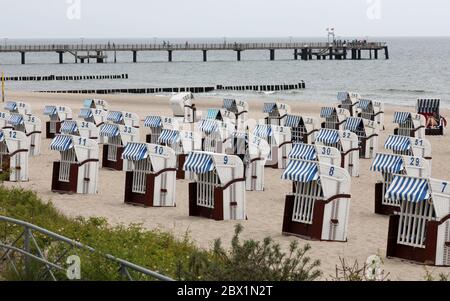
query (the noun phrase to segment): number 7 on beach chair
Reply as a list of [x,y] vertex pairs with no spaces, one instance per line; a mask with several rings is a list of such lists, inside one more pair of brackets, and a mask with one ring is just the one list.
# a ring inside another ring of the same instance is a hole
[[29,180],[28,173],[29,140],[24,132],[7,129],[0,130],[0,169],[2,173],[9,174],[9,181],[14,182],[25,182]]
[[444,135],[444,131],[447,125],[447,121],[444,117],[440,115],[440,99],[418,99],[416,107],[417,113],[425,117],[426,123],[425,135]]

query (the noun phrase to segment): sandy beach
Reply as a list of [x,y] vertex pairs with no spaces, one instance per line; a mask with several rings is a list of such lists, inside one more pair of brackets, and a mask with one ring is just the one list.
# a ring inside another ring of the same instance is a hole
[[[244,227],[243,238],[262,239],[269,235],[286,249],[292,240],[297,240],[300,245],[308,243],[313,247],[308,256],[321,260],[321,269],[324,273],[324,279],[330,279],[341,256],[351,263],[356,259],[362,264],[368,256],[379,254],[384,260],[383,268],[390,274],[390,280],[423,280],[427,270],[435,274],[450,273],[450,268],[426,267],[422,265],[396,259],[385,258],[388,227],[388,216],[374,215],[374,185],[380,175],[369,170],[372,160],[360,160],[360,177],[352,179],[351,203],[348,242],[344,243],[309,241],[298,238],[282,236],[281,232],[285,195],[290,191],[291,183],[280,179],[282,170],[266,169],[266,192],[247,192],[247,209],[248,221],[216,221],[188,216],[188,181],[177,180],[177,208],[145,208],[126,205],[123,201],[125,173],[101,169],[99,177],[99,193],[95,195],[60,195],[51,192],[52,162],[59,159],[59,153],[49,150],[50,139],[43,139],[41,156],[29,158],[30,181],[26,183],[7,183],[6,186],[18,186],[36,191],[42,199],[51,201],[63,213],[70,216],[92,216],[105,217],[112,225],[119,224],[141,223],[145,227],[151,229],[156,227],[172,232],[179,237],[188,232],[198,245],[205,248],[211,246],[214,239],[220,237],[227,246],[233,234],[234,225],[241,223]],[[106,99],[113,110],[124,110],[138,113],[142,121],[148,115],[172,116],[167,97],[123,95],[106,96],[84,95],[53,95],[18,92],[8,92],[7,100],[21,100],[30,103],[34,114],[41,117],[43,125],[47,118],[41,114],[45,104],[59,104],[71,106],[75,118],[83,104],[83,99],[93,97]],[[450,180],[450,166],[446,161],[450,156],[450,134],[443,137],[427,137],[433,145],[432,178]],[[393,113],[398,110],[415,112],[414,106],[400,107],[386,105],[385,125],[386,130],[381,132],[379,143],[379,151],[389,134],[393,133]],[[291,107],[292,113],[319,117],[320,108],[323,104],[315,102],[304,102],[286,101]],[[200,95],[196,95],[196,106],[201,110],[213,107],[221,107],[222,101],[218,98],[204,98]],[[263,118],[262,110],[264,101],[256,98],[248,101],[250,106],[250,118]],[[148,131],[141,122],[141,141],[145,141],[145,135]],[[442,115],[450,117],[450,110],[442,110]]]

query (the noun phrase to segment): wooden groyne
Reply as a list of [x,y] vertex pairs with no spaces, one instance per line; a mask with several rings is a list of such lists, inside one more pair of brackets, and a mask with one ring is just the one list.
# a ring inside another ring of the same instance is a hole
[[127,79],[129,78],[128,74],[114,74],[112,75],[59,75],[37,76],[5,76],[4,79],[6,81],[70,81],[91,80],[102,80],[123,79]]
[[59,58],[59,63],[64,63],[64,54],[69,54],[73,56],[75,63],[88,63],[92,60],[98,63],[105,63],[108,57],[108,54],[113,53],[114,57],[113,61],[117,63],[116,54],[119,52],[129,52],[135,64],[138,60],[138,52],[167,52],[167,61],[172,62],[174,52],[179,51],[201,51],[204,62],[208,61],[208,51],[235,51],[237,61],[241,61],[241,53],[244,51],[259,50],[267,50],[269,54],[268,59],[275,60],[277,50],[292,50],[294,60],[301,59],[306,61],[314,58],[318,60],[343,60],[350,59],[354,60],[369,59],[379,59],[379,52],[384,51],[384,55],[385,59],[389,59],[388,45],[384,42],[348,41],[350,42],[310,42],[270,43],[191,43],[171,44],[170,42],[162,44],[117,44],[113,43],[103,44],[65,44],[11,45],[0,45],[0,53],[19,53],[21,58],[21,63],[25,65],[26,59],[26,54],[36,52],[53,52],[58,54]]
[[167,93],[192,92],[193,93],[206,93],[216,91],[244,91],[269,92],[296,90],[305,89],[306,85],[304,81],[300,81],[299,83],[291,84],[280,84],[258,85],[223,85],[209,86],[187,87],[156,88],[147,88],[103,89],[94,89],[72,90],[58,90],[36,91],[34,92],[45,93],[70,94],[144,94]]

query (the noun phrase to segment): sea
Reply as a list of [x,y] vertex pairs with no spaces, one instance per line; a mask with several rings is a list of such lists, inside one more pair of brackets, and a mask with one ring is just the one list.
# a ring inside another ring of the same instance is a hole
[[[399,105],[413,105],[417,98],[441,98],[443,106],[450,107],[450,37],[435,38],[415,37],[369,37],[368,41],[382,41],[388,43],[390,59],[384,60],[384,52],[379,53],[379,60],[343,61],[293,60],[293,50],[277,50],[275,61],[269,61],[269,51],[242,51],[242,60],[238,62],[234,51],[208,51],[208,62],[202,62],[202,51],[173,51],[173,62],[167,62],[167,52],[138,52],[138,63],[132,63],[132,52],[118,52],[114,64],[114,53],[108,53],[106,63],[75,64],[75,58],[69,53],[64,54],[64,64],[59,64],[57,53],[27,53],[25,65],[20,65],[20,53],[0,53],[0,72],[4,72],[6,76],[83,75],[120,74],[125,73],[129,75],[129,79],[117,80],[51,81],[45,82],[6,82],[6,91],[70,90],[77,89],[138,88],[192,86],[277,84],[286,83],[296,83],[302,80],[306,83],[306,90],[285,91],[273,93],[216,91],[204,95],[210,97],[233,97],[245,99],[259,98],[264,99],[291,100],[307,102],[335,102],[338,91],[359,92],[362,97]],[[26,44],[115,43],[130,43],[134,44],[147,43],[221,43],[268,42],[326,42],[325,38],[224,38],[188,39],[184,38],[114,39],[88,39],[28,40],[0,39],[2,45]],[[350,36],[341,40],[353,40]]]

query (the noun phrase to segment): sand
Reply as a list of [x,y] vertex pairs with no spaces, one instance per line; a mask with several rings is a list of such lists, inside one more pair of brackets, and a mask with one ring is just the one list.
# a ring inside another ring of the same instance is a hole
[[[426,270],[435,273],[450,273],[450,268],[426,267],[422,265],[398,259],[389,259],[385,258],[388,226],[388,217],[374,214],[374,185],[380,175],[369,170],[372,160],[360,160],[360,177],[352,179],[352,194],[347,243],[310,241],[294,237],[286,237],[281,234],[285,195],[290,192],[291,182],[280,180],[281,170],[266,169],[266,192],[246,192],[248,221],[216,221],[188,216],[188,181],[177,180],[177,208],[144,208],[127,205],[123,203],[125,173],[101,169],[99,176],[99,193],[95,195],[60,195],[51,192],[52,162],[59,159],[59,153],[49,150],[50,140],[42,139],[42,155],[29,159],[30,181],[26,183],[7,183],[8,186],[18,186],[36,191],[44,200],[49,200],[63,213],[69,216],[92,216],[105,217],[112,225],[121,224],[140,223],[148,229],[159,228],[173,232],[176,236],[182,236],[188,231],[195,242],[202,247],[210,247],[214,239],[221,238],[227,246],[233,234],[234,226],[240,222],[244,227],[243,238],[262,239],[269,235],[287,251],[290,241],[297,240],[301,246],[308,243],[313,247],[309,254],[312,258],[321,260],[321,269],[324,273],[324,279],[330,279],[341,256],[349,262],[356,260],[363,264],[368,256],[378,254],[384,259],[384,270],[390,274],[390,280],[423,280]],[[172,112],[168,104],[168,97],[121,95],[97,96],[108,101],[111,107],[116,110],[125,110],[138,113],[142,119],[151,114],[170,116]],[[69,106],[73,109],[75,118],[85,99],[96,95],[53,95],[18,92],[8,92],[8,99],[22,100],[31,104],[33,112],[45,121],[42,111],[45,104],[61,104]],[[450,166],[447,161],[450,156],[450,135],[442,137],[426,137],[431,141],[433,148],[433,178],[450,180]],[[287,101],[295,113],[319,117],[320,107],[325,104]],[[393,111],[404,110],[414,111],[414,107],[397,107],[387,105],[385,121],[386,130],[381,133],[379,150],[389,134],[393,132]],[[221,107],[221,100],[217,98],[204,99],[199,96],[195,102],[200,111],[210,107]],[[263,99],[250,99],[249,103],[251,108],[250,118],[262,118]],[[141,140],[143,141],[148,130],[143,127],[141,121]],[[442,111],[443,115],[450,116],[448,109]]]

